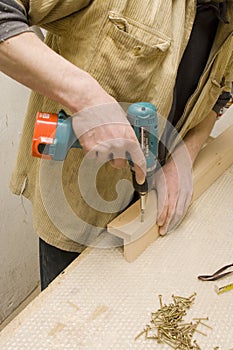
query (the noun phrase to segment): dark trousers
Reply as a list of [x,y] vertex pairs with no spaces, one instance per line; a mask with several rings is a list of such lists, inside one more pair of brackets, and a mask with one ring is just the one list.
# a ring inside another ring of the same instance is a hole
[[75,259],[79,256],[79,253],[73,252],[69,252],[61,250],[55,247],[48,244],[41,239],[39,239],[39,246],[40,268],[41,290],[44,290],[49,284],[56,277]]

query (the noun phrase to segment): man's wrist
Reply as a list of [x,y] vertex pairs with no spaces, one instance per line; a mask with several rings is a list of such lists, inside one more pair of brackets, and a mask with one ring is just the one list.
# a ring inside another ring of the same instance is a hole
[[78,71],[76,73],[72,78],[73,82],[70,84],[72,91],[67,90],[65,99],[66,99],[69,108],[73,114],[77,113],[84,109],[103,104],[116,102],[114,98],[107,94],[107,93],[93,77],[88,74],[88,73],[77,68]]

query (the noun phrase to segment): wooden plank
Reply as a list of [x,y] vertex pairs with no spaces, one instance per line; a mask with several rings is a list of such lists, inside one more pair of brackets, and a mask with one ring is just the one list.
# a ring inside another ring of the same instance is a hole
[[221,174],[233,163],[233,125],[228,128],[221,134],[217,137],[211,141],[202,149],[197,158],[194,165],[193,175],[194,177],[194,191],[192,201],[196,200]]
[[[140,222],[140,201],[136,202],[107,225],[108,232],[122,238],[124,242],[124,256],[127,261],[132,262],[159,236],[159,231],[156,223],[157,207],[156,191],[151,191],[147,196],[147,202],[146,206],[145,219],[143,223]],[[193,170],[194,184],[194,188],[192,202],[198,198],[232,163],[233,165],[233,125],[232,125],[216,138],[209,141],[199,154],[195,162]]]
[[123,239],[124,243],[124,255],[127,261],[131,262],[143,252],[149,244],[150,244],[159,236],[158,227],[155,225],[157,213],[157,201],[156,192],[153,190],[148,193],[146,197],[146,206],[147,210],[145,212],[144,223],[141,222],[140,204],[139,200],[132,205],[125,211],[122,213],[110,223],[108,225],[108,232],[114,235]]

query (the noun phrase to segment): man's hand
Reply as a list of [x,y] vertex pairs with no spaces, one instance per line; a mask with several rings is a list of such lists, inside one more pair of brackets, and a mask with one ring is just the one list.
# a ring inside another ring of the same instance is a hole
[[136,179],[139,184],[143,183],[145,179],[146,165],[145,158],[135,134],[135,133],[128,120],[126,114],[119,104],[115,100],[114,102],[101,104],[99,105],[94,102],[92,107],[86,108],[74,115],[72,119],[73,128],[76,135],[85,152],[92,158],[96,158],[102,162],[105,162],[111,160],[112,167],[121,168],[125,167],[129,156],[134,164]]
[[193,191],[192,170],[192,163],[186,148],[184,147],[173,155],[163,167],[161,167],[155,175],[155,187],[157,192],[158,206],[157,223],[159,227],[160,234],[163,235],[170,231],[178,225],[186,213],[190,203]]
[[158,208],[157,223],[160,228],[160,234],[163,235],[177,226],[180,222],[186,213],[191,201],[193,189],[192,168],[196,158],[203,145],[206,141],[215,123],[217,115],[214,111],[210,111],[206,118],[196,126],[188,132],[184,139],[175,149],[167,162],[154,176],[154,186],[157,191],[158,199]]

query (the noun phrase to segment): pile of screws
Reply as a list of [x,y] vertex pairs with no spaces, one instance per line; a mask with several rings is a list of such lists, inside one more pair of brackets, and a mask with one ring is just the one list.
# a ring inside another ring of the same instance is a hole
[[168,304],[170,305],[163,304],[161,295],[159,295],[160,308],[155,312],[151,313],[151,320],[149,324],[147,324],[142,332],[136,336],[135,340],[144,334],[146,339],[151,339],[155,340],[159,344],[165,343],[169,345],[172,349],[187,350],[192,349],[201,350],[201,348],[198,344],[196,340],[193,340],[193,336],[195,332],[197,332],[205,336],[207,335],[196,328],[200,325],[213,329],[210,326],[203,322],[208,320],[208,318],[196,318],[192,320],[194,322],[186,323],[182,320],[187,313],[187,311],[191,306],[195,299],[196,293],[195,293],[189,297],[184,297],[172,295],[173,303]]

